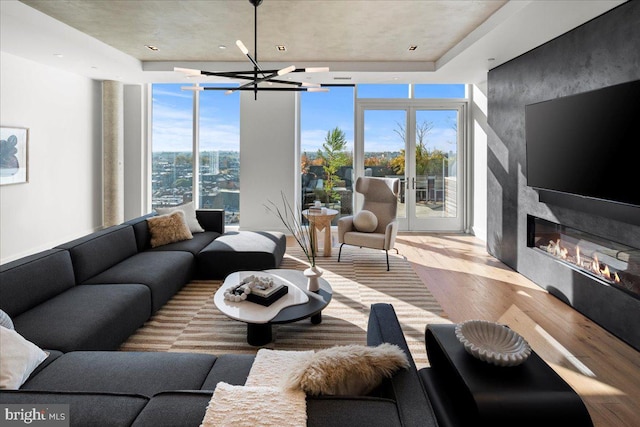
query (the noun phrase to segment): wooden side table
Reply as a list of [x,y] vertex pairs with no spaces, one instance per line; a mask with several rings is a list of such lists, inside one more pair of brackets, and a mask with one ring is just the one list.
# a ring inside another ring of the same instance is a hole
[[332,246],[331,239],[331,220],[338,214],[338,210],[325,208],[321,211],[305,209],[302,213],[309,221],[310,225],[310,233],[312,234],[312,238],[314,242],[316,254],[318,250],[318,244],[317,231],[325,230],[324,246],[323,255],[326,257],[331,256],[331,250]]

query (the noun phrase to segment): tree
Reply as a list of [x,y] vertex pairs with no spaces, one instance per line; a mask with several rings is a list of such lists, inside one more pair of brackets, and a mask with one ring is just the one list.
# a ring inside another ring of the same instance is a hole
[[301,156],[301,172],[304,173],[308,173],[309,165],[310,167],[311,162],[306,152],[304,152]]
[[325,175],[324,189],[326,194],[327,201],[334,199],[336,195],[334,194],[333,189],[335,182],[340,178],[337,174],[340,167],[350,165],[351,161],[349,154],[345,151],[347,143],[344,132],[338,127],[328,131],[321,149],[317,153],[318,158],[322,160],[322,164]]
[[[428,150],[426,147],[426,138],[434,126],[432,122],[424,120],[416,126],[416,175],[424,175],[427,169],[430,155]],[[405,174],[405,150],[402,149],[399,156],[391,160],[390,164],[396,174],[401,175]],[[393,131],[402,139],[403,143],[406,143],[406,132],[404,124],[396,122],[397,126]]]
[[[424,145],[426,137],[430,132],[434,126],[433,122],[424,120],[416,126],[416,131],[417,145]],[[399,122],[396,122],[397,128],[394,129],[394,132],[402,138],[403,143],[406,143],[406,134],[405,125]]]

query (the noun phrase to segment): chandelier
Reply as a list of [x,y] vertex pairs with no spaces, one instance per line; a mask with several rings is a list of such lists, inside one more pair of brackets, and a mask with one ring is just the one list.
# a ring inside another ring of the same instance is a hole
[[[225,77],[226,78],[244,81],[240,86],[226,87],[212,87],[206,86],[186,87],[182,89],[197,90],[224,90],[228,94],[238,91],[253,91],[257,100],[257,91],[297,91],[320,92],[327,92],[329,89],[320,84],[304,82],[299,82],[281,79],[281,77],[291,73],[314,72],[329,72],[329,67],[315,67],[298,69],[293,65],[277,70],[264,69],[258,64],[257,45],[257,9],[263,0],[248,0],[254,7],[254,55],[252,56],[249,51],[241,40],[237,40],[236,44],[240,50],[249,60],[253,66],[253,70],[245,71],[237,71],[217,72],[175,67],[174,70],[185,74],[190,77],[205,76]],[[269,86],[259,86],[260,83],[268,83]],[[271,86],[273,83],[279,84],[282,86]]]

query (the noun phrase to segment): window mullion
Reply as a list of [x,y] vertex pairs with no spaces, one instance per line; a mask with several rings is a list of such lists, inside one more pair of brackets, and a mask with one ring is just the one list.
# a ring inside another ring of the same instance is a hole
[[[200,91],[195,89],[193,99],[193,115],[192,119],[193,127],[192,136],[193,134],[192,155],[192,201],[197,210],[200,206],[200,201],[199,166],[200,162],[199,157],[199,127],[200,118],[199,109]],[[194,86],[199,87],[198,82]]]

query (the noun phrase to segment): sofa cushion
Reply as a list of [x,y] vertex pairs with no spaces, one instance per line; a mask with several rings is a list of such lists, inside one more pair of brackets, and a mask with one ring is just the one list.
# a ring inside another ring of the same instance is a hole
[[192,278],[194,269],[194,257],[190,252],[174,251],[156,251],[152,252],[146,251],[130,257],[86,281],[82,284],[98,284],[139,283],[147,286],[151,289],[152,307],[152,312],[156,311],[163,305]]
[[0,308],[13,318],[33,307],[71,288],[75,285],[74,273],[70,255],[67,251],[57,249],[41,252],[0,266]]
[[212,395],[212,391],[167,391],[154,396],[136,419],[132,427],[156,427],[160,426],[175,427],[196,427],[201,425],[203,419],[208,405]]
[[140,284],[112,284],[96,286],[79,285],[39,305],[14,319],[16,329],[28,339],[42,348],[59,350],[65,352],[76,350],[106,350],[117,349],[120,344],[149,318],[151,311],[151,295],[148,288]]
[[266,232],[237,231],[225,233],[216,239],[198,254],[198,277],[211,279],[222,278],[233,272],[244,270],[260,270],[278,268],[282,261],[286,248],[286,238],[284,234],[279,232]]
[[37,346],[27,340],[14,330],[0,326],[0,389],[18,389],[29,377],[34,370],[47,358],[47,354]]
[[378,223],[377,218],[373,212],[365,210],[362,210],[353,217],[353,224],[356,230],[362,232],[370,233],[375,231],[377,227]]
[[45,390],[91,392],[132,393],[150,397],[163,391],[172,390],[199,390],[216,360],[216,356],[196,353],[146,352],[88,352],[80,351],[64,354],[23,385],[24,390]]
[[256,355],[247,355],[229,354],[218,356],[215,363],[200,389],[213,391],[218,383],[222,381],[232,385],[244,385],[248,376]]
[[221,235],[220,233],[214,232],[193,233],[193,238],[191,239],[164,245],[148,249],[151,251],[186,251],[190,252],[195,256],[204,248]]
[[[75,274],[76,282],[79,284],[102,272],[137,253],[137,247],[133,228],[129,225],[120,224],[91,234],[61,245],[57,248],[67,249],[70,253]],[[126,283],[132,283],[130,280]]]
[[[195,255],[214,240],[222,234],[216,231],[206,231],[202,233],[197,233],[193,234],[193,239],[172,243],[154,248],[151,248],[150,239],[151,238],[147,221],[147,219],[155,216],[157,214],[153,213],[125,222],[133,227],[138,251],[141,252],[148,250],[159,251],[188,251]],[[215,217],[216,211],[203,211],[202,215],[205,219],[210,216]]]
[[179,210],[183,212],[185,221],[189,229],[193,233],[198,233],[206,231],[202,227],[198,221],[195,208],[193,202],[189,202],[178,206],[162,208],[156,208],[156,211],[161,215],[169,214]]
[[307,402],[307,427],[341,427],[345,426],[390,427],[408,425],[421,425],[420,423],[412,424],[403,424],[399,417],[397,406],[393,400],[373,397],[353,397],[349,398],[333,397],[308,397]]
[[[12,391],[0,392],[0,402],[4,404],[38,405],[59,404],[69,405],[69,427],[101,426],[120,427],[130,426],[146,405],[150,399],[143,396],[122,394],[96,393],[73,393],[57,392],[27,391]],[[32,425],[40,424],[35,421]]]
[[171,243],[178,242],[185,240],[192,239],[193,236],[185,220],[183,211],[179,210],[169,214],[156,216],[148,219],[147,220],[151,237],[151,247],[153,248]]

